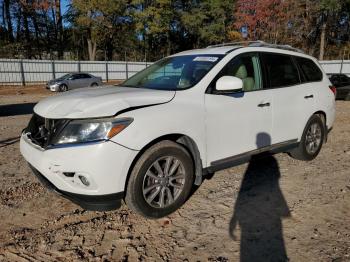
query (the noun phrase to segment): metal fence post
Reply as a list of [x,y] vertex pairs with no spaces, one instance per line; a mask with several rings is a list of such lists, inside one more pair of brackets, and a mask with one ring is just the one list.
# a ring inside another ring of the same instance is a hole
[[56,79],[55,70],[55,64],[54,60],[51,60],[52,75],[53,79]]
[[105,62],[105,67],[106,81],[108,82],[109,81],[108,68],[108,61]]
[[78,72],[81,72],[81,64],[79,59],[77,66],[78,64]]
[[23,63],[22,58],[19,62],[20,68],[21,78],[22,86],[25,86],[26,85],[25,78]]
[[128,79],[129,72],[128,71],[128,63],[129,62],[125,61],[126,69],[126,79]]

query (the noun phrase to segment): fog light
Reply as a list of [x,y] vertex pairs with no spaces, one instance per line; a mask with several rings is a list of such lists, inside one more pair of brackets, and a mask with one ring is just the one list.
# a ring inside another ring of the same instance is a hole
[[81,175],[79,175],[79,178],[82,183],[86,186],[89,186],[90,184],[90,183],[86,177]]

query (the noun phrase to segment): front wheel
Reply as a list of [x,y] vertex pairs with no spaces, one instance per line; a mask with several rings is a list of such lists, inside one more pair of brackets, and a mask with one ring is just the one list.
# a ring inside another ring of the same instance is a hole
[[142,215],[149,218],[161,218],[173,212],[183,205],[190,193],[193,184],[194,174],[194,170],[192,158],[186,149],[177,143],[170,141],[162,141],[148,148],[141,156],[136,163],[131,173],[127,187],[125,201],[129,208]]
[[290,155],[294,158],[300,160],[309,161],[314,159],[319,153],[322,147],[325,135],[325,126],[321,118],[317,115],[313,115],[308,122],[305,128],[300,142],[298,147],[290,151]]
[[59,86],[59,92],[64,92],[68,91],[68,86],[65,84],[63,84]]

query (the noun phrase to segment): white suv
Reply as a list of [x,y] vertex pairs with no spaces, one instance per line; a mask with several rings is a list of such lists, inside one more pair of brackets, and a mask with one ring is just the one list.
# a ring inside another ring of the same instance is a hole
[[333,124],[335,116],[335,91],[316,59],[287,46],[271,45],[261,42],[226,44],[179,53],[162,59],[124,82],[121,86],[76,90],[44,99],[35,106],[33,117],[21,137],[21,152],[41,181],[54,190],[86,209],[93,210],[111,210],[120,207],[122,198],[130,208],[147,217],[158,218],[169,214],[179,208],[189,196],[193,184],[199,185],[204,175],[248,161],[252,156],[264,152],[288,152],[292,157],[303,160],[312,160],[317,156]]

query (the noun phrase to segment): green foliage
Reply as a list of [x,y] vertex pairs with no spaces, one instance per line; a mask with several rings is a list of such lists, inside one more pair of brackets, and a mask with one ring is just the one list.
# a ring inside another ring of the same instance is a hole
[[229,27],[232,17],[234,2],[229,0],[219,1],[221,0],[207,0],[203,1],[200,1],[200,3],[189,10],[182,13],[181,17],[181,21],[183,25],[187,32],[191,35],[197,40],[195,44],[196,47],[206,46],[205,45],[218,43],[223,42],[227,39],[227,34],[230,29]]
[[313,55],[318,56],[321,37],[326,55],[334,57],[342,53],[343,46],[349,42],[350,0],[184,0],[70,0],[70,7],[64,15],[63,31],[58,25],[61,19],[59,10],[60,0],[25,1],[21,0],[3,0],[4,4],[0,5],[0,57],[55,58],[111,60],[157,60],[166,55],[188,49],[199,48],[227,41],[243,41],[240,31],[243,26],[248,27],[248,36],[246,40],[264,40],[268,42],[290,44],[303,49]]

